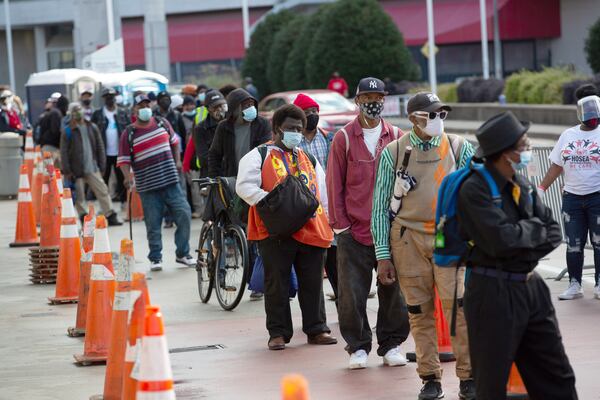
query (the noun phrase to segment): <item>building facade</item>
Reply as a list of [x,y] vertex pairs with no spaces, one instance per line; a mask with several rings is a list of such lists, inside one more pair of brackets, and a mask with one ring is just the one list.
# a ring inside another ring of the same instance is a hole
[[[164,41],[164,59],[168,59],[170,79],[176,82],[200,82],[208,76],[237,76],[244,54],[241,0],[113,0],[113,15],[112,22],[116,37],[124,40],[125,62],[128,69],[148,67],[149,42]],[[10,7],[17,87],[17,92],[22,92],[22,87],[31,73],[54,68],[80,67],[83,57],[108,43],[106,2],[101,0],[10,0]],[[581,72],[591,73],[583,49],[589,28],[600,16],[600,0],[497,0],[502,51],[502,66],[505,75],[523,68],[539,69],[543,66],[572,65]],[[439,49],[436,59],[439,81],[450,81],[463,76],[480,75],[482,69],[480,38],[479,2],[475,0],[433,0],[436,44]],[[397,25],[423,73],[422,79],[427,80],[427,60],[420,51],[427,40],[425,0],[380,0],[381,5]],[[275,7],[294,7],[300,12],[308,12],[327,0],[249,0],[251,26]],[[167,27],[154,37],[143,27],[154,15],[149,16],[148,9],[156,11],[159,3],[164,7],[163,22]],[[0,76],[5,77],[0,84],[8,81],[4,24],[4,9],[0,6]],[[490,41],[490,66],[493,74],[493,47],[492,0],[487,0],[488,37]]]

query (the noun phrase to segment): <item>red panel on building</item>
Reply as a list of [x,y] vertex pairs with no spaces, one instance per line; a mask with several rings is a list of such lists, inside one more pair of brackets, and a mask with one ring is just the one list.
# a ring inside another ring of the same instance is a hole
[[[183,15],[174,15],[168,16],[168,23],[170,58],[170,62],[193,62],[214,61],[243,58],[244,54],[242,16],[241,11],[223,11],[225,12]],[[135,65],[144,64],[143,29],[143,19],[123,20],[122,29],[124,41],[125,61],[126,65]],[[250,10],[250,24],[252,24],[262,16],[267,10]]]

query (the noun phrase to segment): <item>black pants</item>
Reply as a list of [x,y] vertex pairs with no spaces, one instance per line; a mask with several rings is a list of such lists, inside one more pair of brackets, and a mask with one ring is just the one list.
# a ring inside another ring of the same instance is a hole
[[281,239],[268,238],[258,242],[258,248],[263,259],[264,267],[265,291],[264,296],[266,316],[266,325],[270,338],[283,337],[287,344],[293,336],[293,329],[289,297],[291,267],[294,265],[298,280],[298,299],[302,314],[303,332],[309,336],[330,331],[326,324],[326,319],[322,284],[323,278],[322,272],[324,263],[326,249],[302,244],[291,238]]
[[531,400],[572,400],[578,398],[575,388],[575,377],[564,349],[548,287],[536,272],[527,282],[516,282],[471,273],[465,289],[464,308],[468,329],[471,361],[477,392],[477,400],[506,400],[506,387],[511,365],[515,362],[524,382]]
[[[341,333],[347,344],[346,349],[350,354],[360,349],[370,352],[372,344],[372,334],[366,312],[367,300],[371,285],[374,271],[377,265],[374,246],[366,246],[354,240],[349,232],[338,236],[337,260],[338,264],[338,314]],[[379,305],[376,328],[378,347],[377,354],[383,356],[391,349],[398,346],[406,340],[409,333],[408,311],[397,283],[390,285],[378,285],[378,295]]]
[[113,169],[115,170],[116,178],[117,181],[115,198],[120,202],[124,202],[127,200],[127,196],[125,188],[123,183],[124,177],[120,168],[116,166],[117,156],[106,156],[106,166],[105,170],[103,174],[103,179],[107,186]]
[[337,274],[337,246],[331,246],[327,251],[325,264],[325,268],[329,282],[332,287],[334,294],[336,298],[336,304],[337,302],[338,293]]

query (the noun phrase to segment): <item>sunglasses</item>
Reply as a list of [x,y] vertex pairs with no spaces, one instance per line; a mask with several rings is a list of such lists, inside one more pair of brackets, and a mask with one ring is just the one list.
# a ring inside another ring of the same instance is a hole
[[414,114],[420,116],[425,116],[430,120],[434,120],[438,115],[441,120],[445,120],[447,117],[448,113],[447,111],[435,112],[431,112],[417,111],[412,114]]

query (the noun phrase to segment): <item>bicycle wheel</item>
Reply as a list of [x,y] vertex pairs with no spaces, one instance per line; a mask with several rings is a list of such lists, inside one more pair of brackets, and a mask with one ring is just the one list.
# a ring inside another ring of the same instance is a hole
[[207,303],[211,297],[214,281],[213,279],[214,263],[212,232],[212,224],[204,223],[204,224],[201,230],[198,248],[196,251],[198,252],[196,268],[197,274],[198,290],[200,298],[203,303]]
[[223,238],[222,243],[221,255],[217,264],[215,276],[215,288],[218,300],[223,309],[230,311],[234,309],[239,303],[243,296],[246,284],[249,259],[246,236],[242,228],[236,225],[228,225],[222,232]]

